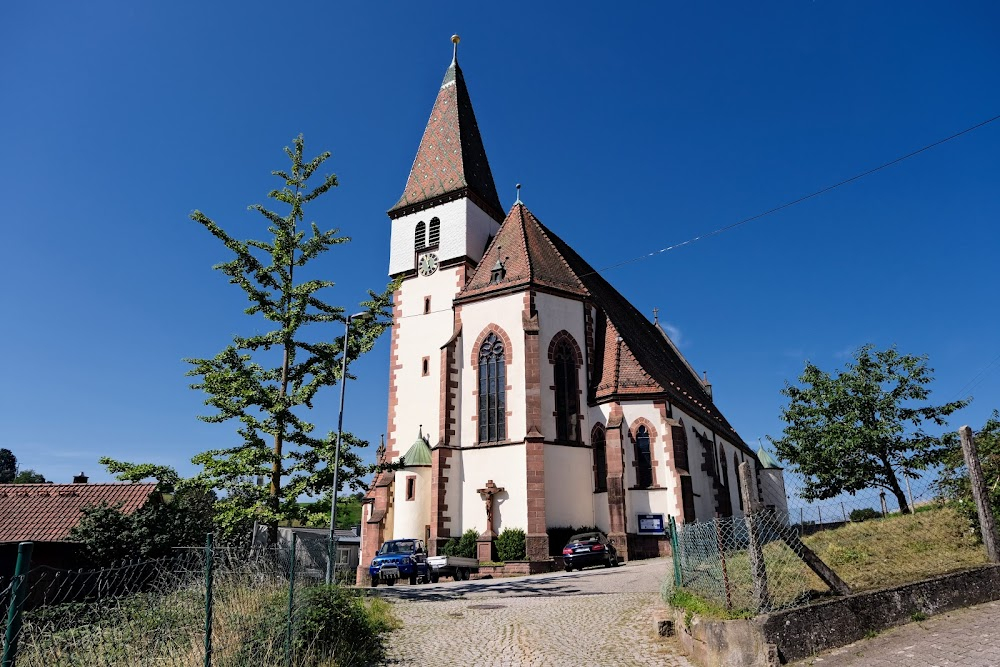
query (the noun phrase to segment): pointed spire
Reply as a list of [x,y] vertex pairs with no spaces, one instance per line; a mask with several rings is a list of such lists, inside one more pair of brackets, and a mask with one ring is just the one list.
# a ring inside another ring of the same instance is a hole
[[447,70],[433,107],[402,195],[389,212],[390,218],[395,218],[464,196],[468,197],[498,222],[502,221],[504,216],[462,71],[457,62],[457,47],[459,39],[457,35],[452,37],[453,59]]

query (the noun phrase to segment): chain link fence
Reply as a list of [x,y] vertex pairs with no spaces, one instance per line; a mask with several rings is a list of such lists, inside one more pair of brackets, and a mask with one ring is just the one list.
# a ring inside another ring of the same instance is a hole
[[[804,498],[802,483],[792,475],[786,475],[784,490],[768,484],[759,486],[761,508],[747,517],[726,517],[677,527],[675,539],[675,576],[666,589],[679,586],[739,616],[795,607],[832,594],[899,585],[987,563],[986,554],[976,527],[942,494],[935,471],[907,481],[900,479],[901,494],[873,488],[816,503]],[[825,565],[829,576],[820,576]]]
[[[391,627],[377,617],[382,601],[368,602],[344,587],[322,587],[326,567],[317,567],[309,549],[254,549],[251,554],[225,549],[180,549],[171,557],[91,570],[69,570],[40,566],[10,580],[0,591],[0,606],[5,616],[2,628],[7,636],[3,645],[4,667],[50,667],[93,666],[244,667],[263,665],[309,667],[371,664],[381,656],[382,637]],[[14,621],[7,628],[7,615]]]

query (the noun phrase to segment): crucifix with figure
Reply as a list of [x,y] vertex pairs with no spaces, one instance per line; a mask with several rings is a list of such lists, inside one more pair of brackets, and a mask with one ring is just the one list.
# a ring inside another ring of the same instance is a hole
[[493,561],[495,556],[493,552],[493,541],[496,535],[494,525],[494,499],[496,495],[505,491],[504,487],[498,487],[493,480],[488,480],[485,487],[477,490],[486,506],[486,519],[487,523],[485,532],[480,535],[477,541],[477,556],[480,561]]
[[491,536],[495,535],[494,524],[494,496],[505,491],[504,487],[497,487],[492,479],[488,481],[485,487],[477,490],[481,497],[485,501],[486,509],[487,524],[485,534]]

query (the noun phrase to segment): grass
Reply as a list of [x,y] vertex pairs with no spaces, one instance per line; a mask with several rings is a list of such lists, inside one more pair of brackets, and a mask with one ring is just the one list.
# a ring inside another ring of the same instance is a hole
[[[856,592],[900,585],[986,563],[984,548],[969,529],[967,521],[952,508],[936,505],[922,507],[913,515],[897,514],[847,525],[803,538],[804,542]],[[685,591],[664,592],[664,596],[670,604],[715,618],[741,618],[755,608],[751,569],[748,553],[743,549],[727,553],[724,576],[720,559],[709,558],[694,564],[685,573]],[[775,540],[764,545],[763,553],[767,571],[769,592],[774,608],[794,607],[832,594],[827,587],[783,541]],[[728,600],[723,586],[725,578],[730,582]],[[702,612],[694,609],[704,604]]]
[[751,618],[755,615],[747,609],[728,610],[705,599],[689,591],[677,588],[667,599],[668,604],[675,608],[685,610],[685,625],[689,630],[692,617],[696,615],[707,618],[726,620],[745,618]]
[[849,524],[833,530],[820,532],[803,539],[804,543],[812,549],[856,591],[899,585],[986,563],[984,548],[969,529],[967,521],[951,507],[926,507],[911,515],[894,514],[887,518]]

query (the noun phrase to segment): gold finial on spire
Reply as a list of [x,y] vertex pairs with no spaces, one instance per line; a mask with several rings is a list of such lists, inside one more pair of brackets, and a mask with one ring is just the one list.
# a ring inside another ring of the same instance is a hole
[[457,48],[461,38],[456,34],[451,37],[453,45],[453,63],[457,63]]

